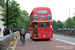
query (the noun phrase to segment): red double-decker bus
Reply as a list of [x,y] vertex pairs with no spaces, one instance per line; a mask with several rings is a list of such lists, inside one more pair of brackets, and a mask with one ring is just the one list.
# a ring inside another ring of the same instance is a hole
[[36,7],[38,8],[34,8],[30,15],[30,25],[29,30],[30,34],[30,38],[35,39],[49,39],[50,41],[50,38],[53,38],[52,25],[52,14],[50,8],[46,7]]

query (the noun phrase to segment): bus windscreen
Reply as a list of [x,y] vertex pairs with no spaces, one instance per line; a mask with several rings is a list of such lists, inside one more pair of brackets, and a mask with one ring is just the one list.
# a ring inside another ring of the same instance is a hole
[[45,23],[39,23],[39,28],[49,28],[49,22]]

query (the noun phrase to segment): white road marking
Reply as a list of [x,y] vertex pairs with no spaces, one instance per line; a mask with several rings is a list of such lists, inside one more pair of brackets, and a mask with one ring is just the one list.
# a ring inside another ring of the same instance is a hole
[[56,38],[56,40],[62,41],[70,44],[75,45],[75,43],[70,42],[63,40]]

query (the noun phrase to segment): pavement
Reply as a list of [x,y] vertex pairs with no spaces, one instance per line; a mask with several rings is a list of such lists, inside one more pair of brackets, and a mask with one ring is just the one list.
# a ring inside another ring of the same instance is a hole
[[0,36],[0,37],[4,37],[1,33]]
[[54,34],[52,39],[50,41],[46,40],[36,40],[34,41],[30,39],[30,35],[28,34],[26,34],[26,41],[24,46],[22,46],[22,42],[21,44],[20,40],[18,40],[16,45],[15,50],[75,50],[75,44],[74,46],[75,42],[75,40],[74,42],[75,38],[68,37],[64,36],[56,35]]

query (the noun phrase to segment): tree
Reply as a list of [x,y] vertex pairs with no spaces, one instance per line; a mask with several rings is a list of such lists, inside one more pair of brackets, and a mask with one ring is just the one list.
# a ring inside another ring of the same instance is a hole
[[61,22],[62,28],[65,28],[64,23],[65,22]]
[[62,28],[62,23],[59,19],[57,22],[58,28]]
[[73,21],[75,21],[75,16],[73,16]]
[[[64,23],[66,28],[73,28],[74,26],[74,22],[72,18],[68,18],[65,22],[66,23]],[[70,20],[70,21],[69,22],[69,20]]]
[[23,13],[22,13],[24,17],[28,17],[29,13],[28,15],[27,11],[23,10]]
[[74,29],[75,27],[75,16],[73,16],[73,19],[72,17],[74,24]]
[[4,9],[5,5],[5,0],[0,0],[0,4]]
[[26,24],[24,24],[26,32],[28,30],[29,26],[29,15],[27,11],[23,10],[23,13],[22,14],[24,18],[24,23]]
[[[9,0],[9,4],[8,4],[9,9],[8,9],[8,15],[9,15],[9,28],[12,29],[13,31],[14,25],[16,28],[20,29],[21,27],[24,27],[27,32],[29,26],[29,14],[27,13],[27,11],[24,10],[23,11],[20,9],[19,4],[16,1],[13,0],[12,2]],[[4,9],[4,13],[2,15],[4,18],[1,19],[2,21],[4,21],[4,24],[3,25],[6,26],[6,18],[7,16],[6,16],[6,7],[5,7],[5,9]],[[27,19],[27,21],[24,20]],[[6,6],[6,5],[5,6]]]
[[[9,7],[8,11],[9,19],[9,28],[13,29],[13,26],[17,26],[17,18],[20,17],[22,12],[21,11],[19,5],[16,1],[10,2],[10,0],[8,5]],[[6,8],[5,6],[4,13],[1,15],[5,18],[2,18],[2,21],[4,21],[4,24],[2,25],[6,26]]]
[[20,29],[22,26],[23,28],[24,26],[26,33],[29,27],[29,13],[28,15],[27,11],[23,10],[23,12],[21,9],[21,13],[22,12],[20,17],[17,18],[17,25],[18,23],[17,27]]
[[56,21],[54,20],[52,21],[53,27],[53,29],[57,28],[55,27],[56,25]]

